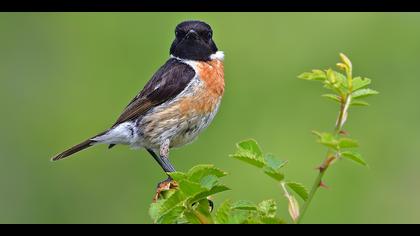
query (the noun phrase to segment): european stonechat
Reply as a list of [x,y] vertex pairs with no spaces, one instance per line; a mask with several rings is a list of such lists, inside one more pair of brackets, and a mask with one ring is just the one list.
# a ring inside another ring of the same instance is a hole
[[[60,160],[96,144],[108,144],[110,148],[118,144],[128,145],[134,148],[145,148],[159,164],[165,172],[174,172],[175,170],[169,160],[169,152],[170,148],[180,147],[192,142],[196,139],[201,132],[209,126],[217,112],[224,93],[224,68],[223,63],[224,53],[218,49],[212,37],[214,32],[207,23],[200,21],[186,21],[177,25],[175,31],[175,38],[170,48],[170,57],[164,65],[155,73],[151,79],[132,101],[128,105],[111,128],[81,143],[74,146],[52,158],[53,161]],[[160,184],[172,182],[170,178]]]

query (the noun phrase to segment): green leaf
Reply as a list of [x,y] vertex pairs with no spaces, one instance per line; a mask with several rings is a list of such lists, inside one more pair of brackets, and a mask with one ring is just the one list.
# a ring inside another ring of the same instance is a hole
[[291,189],[305,201],[308,199],[309,193],[309,192],[305,186],[299,183],[295,182],[287,182],[286,185]]
[[287,164],[287,161],[284,161],[277,158],[272,154],[267,154],[264,156],[265,164],[266,166],[271,168],[275,170],[279,170]]
[[284,175],[278,171],[270,167],[266,167],[268,166],[264,167],[264,169],[263,169],[265,174],[269,176],[278,181],[282,181],[284,179]]
[[244,200],[241,200],[234,202],[231,206],[232,209],[243,210],[249,210],[253,211],[257,210],[257,205],[254,203],[250,201]]
[[173,208],[167,212],[161,215],[157,221],[158,224],[171,224],[176,223],[177,220],[180,219],[181,216],[185,209],[185,207],[183,206],[178,206]]
[[353,99],[367,97],[372,95],[376,95],[380,93],[376,91],[371,89],[361,89],[359,90],[358,90],[352,93],[352,95]]
[[325,94],[321,96],[329,99],[340,103],[341,101],[339,96],[334,94]]
[[344,158],[348,159],[364,166],[368,167],[368,165],[364,160],[360,154],[358,153],[347,151],[346,152],[342,152],[341,155]]
[[341,148],[354,148],[359,146],[358,142],[355,140],[348,138],[340,138],[339,141],[338,146]]
[[165,213],[175,207],[179,204],[185,200],[186,200],[186,196],[180,191],[175,191],[171,196],[164,200],[163,201],[160,208],[159,215],[161,215]]
[[200,183],[202,187],[207,188],[205,189],[209,190],[218,183],[219,178],[213,175],[209,175],[202,178]]
[[231,201],[229,200],[225,200],[220,206],[215,214],[215,222],[218,224],[226,224],[229,222],[229,218],[231,213]]
[[194,214],[193,210],[187,210],[184,212],[184,216],[186,220],[187,220],[189,224],[201,224],[200,220],[199,219],[196,214]]
[[229,188],[223,185],[217,184],[219,185],[216,185],[209,190],[204,191],[197,194],[191,197],[188,202],[191,204],[215,194],[230,190]]
[[210,213],[210,209],[209,202],[207,199],[204,199],[200,200],[194,208],[195,208],[195,214],[201,223],[209,224],[213,224],[214,222],[212,217]]
[[252,211],[242,210],[232,210],[231,215],[230,215],[228,224],[242,224],[246,223],[249,218],[251,217],[252,213]]
[[325,133],[320,133],[316,131],[313,131],[314,134],[319,138],[318,142],[326,146],[334,149],[337,150],[338,148],[339,141],[335,138],[333,134],[324,132]]
[[355,77],[352,82],[353,87],[353,91],[355,91],[367,86],[368,85],[371,83],[371,80],[367,78]]
[[248,152],[255,156],[261,157],[262,156],[262,152],[260,147],[255,140],[251,139],[250,140],[246,140],[241,142],[237,144],[238,148]]
[[256,159],[248,156],[242,155],[237,155],[235,154],[230,156],[232,157],[239,160],[249,164],[255,166],[259,168],[262,168],[264,166],[264,162],[261,160]]
[[312,70],[312,72],[307,72],[303,73],[297,77],[300,79],[307,80],[315,80],[322,81],[326,80],[326,73],[324,71],[320,70]]
[[160,215],[162,203],[165,201],[163,200],[159,200],[156,202],[151,204],[149,210],[149,214],[153,221],[156,222]]
[[202,192],[206,191],[206,189],[199,184],[185,179],[178,182],[179,186],[179,188],[187,197],[195,195]]
[[262,216],[267,217],[275,217],[277,212],[277,205],[275,201],[276,200],[270,199],[269,200],[265,200],[258,204],[258,211]]
[[284,161],[280,160],[273,155],[272,154],[266,154],[264,158],[265,162],[265,166],[264,169],[263,167],[264,173],[278,181],[280,181],[284,179],[284,176],[280,170],[283,167],[287,164],[287,161]]
[[353,100],[351,103],[352,106],[369,106],[369,103],[366,102],[361,100]]
[[276,217],[260,217],[260,220],[262,224],[286,224],[286,222],[280,218]]
[[227,173],[217,168],[212,165],[197,165],[189,170],[188,173],[188,179],[193,182],[198,183],[200,183],[204,177],[209,176],[211,175],[219,178],[227,175]]
[[247,140],[237,144],[237,150],[235,154],[231,155],[231,157],[235,158],[242,161],[255,166],[261,168],[264,166],[264,160],[262,156],[262,152],[259,146],[255,140]]
[[187,178],[187,174],[186,174],[182,172],[168,172],[168,175],[174,180],[178,182],[182,180]]
[[342,87],[343,88],[347,88],[347,77],[343,74],[336,71],[333,71],[337,80],[338,80]]

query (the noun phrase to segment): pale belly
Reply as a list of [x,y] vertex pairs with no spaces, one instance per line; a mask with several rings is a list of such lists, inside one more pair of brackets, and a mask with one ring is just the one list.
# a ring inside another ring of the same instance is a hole
[[[146,121],[140,122],[138,146],[154,149],[158,149],[165,140],[170,140],[170,147],[180,147],[190,143],[196,139],[200,133],[206,129],[214,119],[218,109],[218,104],[214,111],[204,114],[198,114],[192,110],[190,113],[179,115],[174,115],[170,117],[166,116],[161,117],[157,114],[150,116],[153,120],[150,124]],[[145,117],[147,121],[149,117]]]

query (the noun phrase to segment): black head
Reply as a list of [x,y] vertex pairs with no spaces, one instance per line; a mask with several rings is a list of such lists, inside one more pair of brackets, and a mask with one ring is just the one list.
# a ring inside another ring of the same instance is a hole
[[216,53],[218,50],[212,38],[213,34],[211,27],[207,23],[199,21],[185,21],[179,24],[178,24],[175,30],[175,35],[176,37],[172,44],[170,51],[171,55],[184,59],[193,60],[198,60],[205,61],[210,60],[210,55]]

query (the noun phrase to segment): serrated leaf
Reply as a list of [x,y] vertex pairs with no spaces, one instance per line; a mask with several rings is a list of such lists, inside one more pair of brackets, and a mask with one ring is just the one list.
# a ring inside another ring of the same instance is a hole
[[353,100],[351,103],[352,106],[369,106],[369,103],[366,102],[361,100]]
[[317,136],[319,137],[318,142],[326,146],[334,149],[337,150],[338,148],[339,141],[335,138],[333,134],[324,132],[325,133],[321,133],[314,131],[312,132]]
[[217,168],[212,165],[197,165],[189,170],[188,173],[188,180],[189,180],[196,183],[200,183],[202,179],[203,178],[211,175],[219,178],[223,177],[227,175],[227,173]]
[[303,73],[298,76],[299,79],[308,80],[314,80],[323,81],[327,79],[325,72],[321,70],[312,70],[312,72],[307,72]]
[[271,168],[275,170],[279,170],[287,164],[287,161],[284,161],[279,159],[272,154],[267,154],[264,156],[265,164],[266,166]]
[[255,166],[259,168],[262,168],[264,166],[264,162],[262,160],[251,157],[244,155],[240,155],[234,154],[230,156],[232,157],[239,160],[249,164]]
[[256,141],[252,139],[248,140],[246,140],[239,143],[237,145],[238,148],[244,151],[251,153],[252,156],[261,157],[262,157],[262,152],[260,147]]
[[332,69],[330,67],[326,72],[327,77],[328,81],[332,83],[333,84],[337,83],[338,82],[336,76],[336,75]]
[[213,175],[208,175],[201,179],[200,183],[202,187],[207,188],[205,189],[209,190],[218,183],[219,178]]
[[188,210],[184,212],[184,216],[186,220],[187,220],[189,224],[201,224],[200,220],[197,217],[192,210]]
[[299,196],[305,201],[308,199],[309,193],[308,189],[303,185],[299,183],[295,182],[287,182],[286,185],[291,189]]
[[242,161],[255,166],[261,168],[264,166],[264,160],[262,156],[262,152],[259,146],[255,140],[247,140],[241,142],[237,144],[237,150],[235,154],[231,155],[231,157],[235,158]]
[[270,199],[269,200],[265,200],[258,204],[258,210],[261,215],[265,217],[275,217],[277,212],[277,205],[275,201],[276,200]]
[[206,191],[206,189],[199,184],[185,179],[178,182],[179,186],[179,188],[187,197],[196,195],[197,194]]
[[156,222],[159,217],[161,211],[161,207],[164,200],[159,200],[156,202],[151,204],[149,210],[149,214],[153,221]]
[[231,206],[232,209],[243,210],[249,210],[253,211],[257,210],[257,205],[254,203],[250,201],[244,200],[241,200],[234,202]]
[[352,98],[354,99],[366,97],[379,94],[380,93],[376,91],[371,89],[362,89],[358,90],[352,93]]
[[218,209],[215,215],[215,222],[218,224],[226,224],[229,222],[229,218],[231,213],[231,201],[229,200],[227,200],[223,202]]
[[344,86],[341,88],[347,88],[347,77],[343,74],[339,72],[335,71],[333,71],[337,80],[339,81],[340,85]]
[[185,209],[185,207],[181,206],[176,206],[167,212],[161,215],[157,221],[158,224],[171,224],[176,223],[177,220],[180,219],[181,216]]
[[249,219],[253,212],[252,211],[242,210],[232,210],[231,214],[230,215],[228,224],[242,224],[246,223],[248,219]]
[[280,170],[283,167],[287,164],[287,161],[283,161],[277,158],[273,155],[272,154],[268,154],[264,156],[265,164],[265,165],[263,169],[264,171],[264,173],[278,181],[280,181],[284,179],[284,176]]
[[286,224],[286,222],[280,218],[276,217],[260,217],[260,220],[262,224]]
[[191,204],[215,194],[230,190],[231,189],[223,185],[217,184],[219,185],[216,185],[209,190],[204,191],[197,194],[191,197],[188,201]]
[[269,176],[278,181],[282,181],[284,178],[284,174],[283,174],[277,170],[274,169],[267,166],[265,168],[264,166],[264,170],[263,168],[265,174]]
[[342,157],[355,162],[364,166],[368,167],[368,165],[359,153],[351,152],[349,151],[345,151],[347,152],[342,152],[341,155]]
[[163,201],[161,206],[160,209],[159,215],[161,215],[165,213],[175,207],[179,204],[185,200],[186,200],[186,196],[180,191],[175,191],[171,196],[164,200]]
[[353,91],[355,91],[365,87],[369,85],[370,83],[371,85],[371,80],[368,78],[355,77],[354,79],[353,77],[352,83],[353,87]]
[[187,178],[187,174],[186,174],[182,172],[168,172],[168,175],[174,180],[178,182],[182,180]]
[[358,142],[355,140],[348,138],[340,138],[339,141],[338,146],[341,148],[354,148],[359,146]]
[[341,102],[339,96],[338,96],[334,94],[325,94],[321,96],[337,102],[339,103]]

